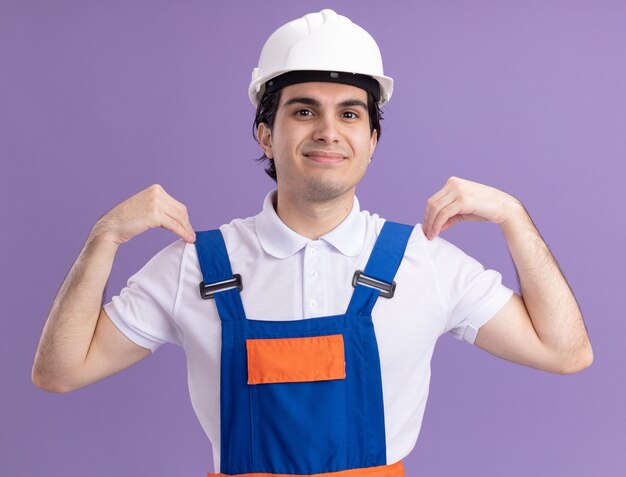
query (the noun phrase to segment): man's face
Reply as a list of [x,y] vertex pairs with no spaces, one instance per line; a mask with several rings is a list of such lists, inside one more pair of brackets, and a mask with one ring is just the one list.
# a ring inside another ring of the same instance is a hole
[[353,194],[356,185],[364,176],[377,142],[377,132],[371,133],[367,105],[367,94],[362,88],[336,83],[309,82],[283,87],[272,130],[263,125],[259,129],[259,141],[267,156],[274,160],[277,173],[279,196],[282,191],[290,196],[315,202],[331,200],[349,192]]

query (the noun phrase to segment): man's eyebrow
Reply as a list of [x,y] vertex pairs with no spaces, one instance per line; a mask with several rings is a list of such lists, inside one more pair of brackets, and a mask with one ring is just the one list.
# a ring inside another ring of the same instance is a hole
[[302,104],[310,106],[318,107],[322,104],[320,102],[310,97],[300,96],[299,97],[295,97],[285,102],[283,106],[286,107],[295,104]]
[[[294,104],[299,104],[316,107],[320,107],[321,103],[317,100],[313,98],[304,96],[298,96],[288,100],[284,103],[283,107],[287,107]],[[351,107],[358,107],[363,109],[367,111],[368,109],[367,105],[363,101],[356,99],[348,99],[338,104],[338,107],[342,108]]]
[[339,106],[343,108],[348,107],[359,107],[367,111],[368,110],[368,106],[362,101],[357,99],[350,99],[340,103]]

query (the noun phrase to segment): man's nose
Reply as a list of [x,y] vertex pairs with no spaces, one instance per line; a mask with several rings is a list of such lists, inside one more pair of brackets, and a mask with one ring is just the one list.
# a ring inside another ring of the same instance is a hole
[[339,125],[337,124],[337,120],[335,116],[330,114],[325,114],[319,116],[316,122],[316,128],[314,132],[316,141],[323,141],[329,143],[335,143],[339,141]]

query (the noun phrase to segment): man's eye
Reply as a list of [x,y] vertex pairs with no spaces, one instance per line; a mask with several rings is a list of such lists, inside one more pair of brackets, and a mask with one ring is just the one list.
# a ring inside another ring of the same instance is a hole
[[305,117],[309,116],[313,113],[310,110],[306,109],[301,109],[296,111],[296,115],[298,116]]
[[358,115],[356,113],[349,111],[343,113],[343,117],[347,119],[354,119],[358,118]]

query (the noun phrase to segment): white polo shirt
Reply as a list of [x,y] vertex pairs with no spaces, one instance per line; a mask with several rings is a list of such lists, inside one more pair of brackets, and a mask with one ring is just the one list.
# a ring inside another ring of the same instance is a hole
[[[388,465],[409,455],[418,437],[428,393],[431,357],[437,338],[448,331],[458,338],[473,343],[478,330],[511,298],[513,291],[502,285],[500,274],[483,266],[440,236],[429,242],[419,223],[414,229],[396,277],[397,289],[393,299],[379,298],[373,312],[373,321],[379,348],[382,376],[387,456]],[[355,270],[364,268],[385,219],[361,210],[356,196],[351,212],[339,226],[318,240],[309,240],[290,229],[278,218],[273,205],[275,191],[267,194],[262,212],[254,217],[236,220],[220,227],[228,250],[233,272],[241,274],[243,283],[242,300],[248,318],[259,320],[296,320],[345,313],[354,289],[351,284]],[[155,351],[162,343],[174,343],[182,346],[186,352],[190,395],[195,412],[212,445],[216,472],[220,473],[220,371],[221,327],[214,300],[201,300],[198,286],[202,279],[195,246],[178,240],[158,253],[138,272],[129,279],[126,287],[104,307],[113,322],[132,342]]]

